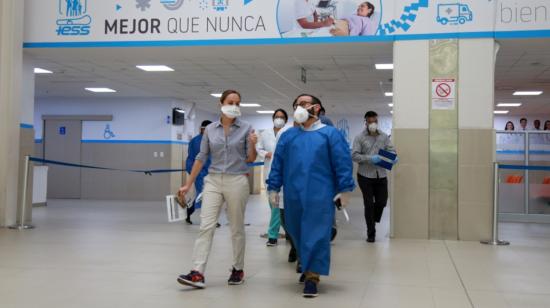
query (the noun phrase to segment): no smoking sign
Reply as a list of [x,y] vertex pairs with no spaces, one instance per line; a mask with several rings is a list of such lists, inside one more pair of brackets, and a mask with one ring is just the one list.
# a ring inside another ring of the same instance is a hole
[[456,86],[456,79],[432,79],[432,109],[441,110],[451,110],[455,108]]

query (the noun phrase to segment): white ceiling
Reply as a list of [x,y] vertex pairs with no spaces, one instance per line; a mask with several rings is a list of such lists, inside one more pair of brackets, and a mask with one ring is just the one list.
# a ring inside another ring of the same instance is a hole
[[[369,108],[389,115],[391,98],[385,98],[382,91],[391,91],[392,71],[376,71],[374,63],[392,63],[392,44],[376,44],[308,45],[217,47],[195,47],[144,49],[115,49],[26,50],[36,61],[36,66],[55,71],[54,75],[38,75],[36,81],[36,94],[38,98],[121,97],[162,97],[175,98],[197,103],[200,109],[217,111],[217,100],[209,95],[230,88],[238,89],[243,94],[243,102],[261,104],[263,109],[290,108],[293,99],[300,93],[310,93],[320,97],[329,113],[349,114],[358,112],[362,114]],[[166,73],[146,73],[134,67],[140,64],[164,64],[174,68],[176,72]],[[114,94],[94,94],[85,92],[84,87],[111,87],[119,91]],[[301,66],[307,70],[307,83],[301,82]],[[246,109],[246,113],[252,114],[257,109]]]
[[[217,111],[217,100],[208,94],[230,88],[238,89],[243,95],[243,102],[260,103],[263,109],[289,108],[295,96],[304,92],[320,96],[329,114],[363,114],[368,108],[383,114],[389,114],[391,98],[384,97],[383,93],[392,89],[392,71],[376,71],[374,63],[392,63],[392,43],[357,44],[241,46],[227,47],[182,47],[147,49],[138,48],[126,49],[33,49],[24,51],[35,60],[36,66],[54,71],[54,75],[38,75],[36,81],[36,97],[43,98],[117,97],[121,98],[152,97],[174,98],[197,103],[202,110]],[[523,102],[522,108],[510,108],[510,115],[550,115],[550,40],[502,40],[496,66],[496,102]],[[134,67],[140,64],[164,64],[173,67],[176,72],[164,73],[146,73]],[[511,94],[516,90],[543,90],[544,94],[540,96],[515,98]],[[113,94],[94,94],[86,92],[84,87],[112,87],[119,92]],[[301,66],[307,69],[307,83],[301,82]],[[246,114],[254,114],[256,109],[245,109]]]
[[[495,85],[496,91],[495,95],[496,103],[501,102],[509,103],[512,102],[520,102],[524,104],[519,108],[497,108],[510,110],[510,115],[541,115],[550,116],[550,40],[545,40],[505,40],[501,41],[501,48],[498,54],[495,71]],[[545,92],[540,96],[524,97],[515,97],[512,95],[515,90],[541,90]]]

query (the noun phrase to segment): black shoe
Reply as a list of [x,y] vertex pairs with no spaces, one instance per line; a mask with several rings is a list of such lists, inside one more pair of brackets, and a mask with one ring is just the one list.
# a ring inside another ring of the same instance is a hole
[[299,283],[301,284],[305,282],[305,274],[301,274],[300,278],[299,279]]
[[187,217],[185,221],[188,223],[186,224],[192,225],[193,224],[190,218],[191,217]]
[[297,257],[296,250],[293,248],[292,247],[289,253],[288,260],[289,264],[290,263],[296,262],[297,261]]
[[302,268],[300,262],[298,261],[296,269],[296,273],[302,273]]
[[234,268],[233,268],[229,279],[228,282],[229,285],[240,285],[244,283],[244,271],[242,270],[237,270]]
[[375,241],[375,237],[374,236],[372,237],[368,237],[366,241],[369,243],[374,243]]
[[216,225],[216,228],[220,228],[221,226],[220,222],[219,224],[218,222]]
[[278,240],[276,239],[270,239],[272,238],[268,239],[267,244],[266,242],[266,246],[270,247],[277,246]]
[[317,284],[314,281],[308,280],[304,282],[306,283],[305,284],[303,292],[303,297],[308,298],[314,298],[318,296]]

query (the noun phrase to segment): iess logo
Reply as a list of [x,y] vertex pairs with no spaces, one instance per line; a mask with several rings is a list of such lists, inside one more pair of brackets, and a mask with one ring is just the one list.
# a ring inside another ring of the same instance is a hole
[[90,25],[92,21],[91,16],[87,14],[87,8],[88,0],[58,0],[58,10],[57,29],[56,31],[58,36],[84,36],[90,34]]

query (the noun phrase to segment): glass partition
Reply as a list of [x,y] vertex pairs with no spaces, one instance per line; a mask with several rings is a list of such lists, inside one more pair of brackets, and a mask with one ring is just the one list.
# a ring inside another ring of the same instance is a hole
[[[529,182],[528,214],[542,214],[546,215],[550,214],[550,171],[542,171],[534,170],[529,172],[528,178]],[[529,142],[528,162],[530,166],[550,166],[550,134],[542,132],[530,132],[527,134]]]
[[[532,221],[528,218],[543,217],[550,218],[550,171],[538,170],[505,170],[501,169],[499,173],[499,213],[513,215],[507,217],[518,217],[522,216],[521,221]],[[497,160],[500,164],[526,166],[550,166],[550,131],[530,131],[520,132],[498,131],[496,136]],[[531,220],[541,222],[540,218]]]
[[[526,175],[524,171],[518,170],[500,170],[499,205],[499,209],[501,213],[510,213],[521,214],[525,213],[525,181]],[[496,138],[497,160],[500,164],[519,165],[525,165],[526,159],[526,134],[520,132],[516,133],[512,132],[497,132]]]

